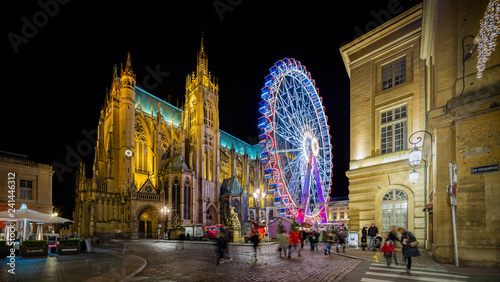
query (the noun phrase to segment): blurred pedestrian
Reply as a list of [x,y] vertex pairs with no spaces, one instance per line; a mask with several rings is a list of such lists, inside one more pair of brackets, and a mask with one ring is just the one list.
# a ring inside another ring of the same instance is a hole
[[299,243],[299,232],[294,230],[291,230],[289,234],[289,247],[288,258],[291,258],[292,249],[294,250],[298,250],[298,257],[302,256],[301,255],[299,247],[298,249]]
[[259,242],[259,236],[257,231],[253,231],[252,234],[251,238],[250,236],[250,241],[252,242],[254,250],[255,260],[256,262],[257,260],[257,250]]
[[283,250],[285,258],[287,255],[287,250],[289,246],[289,240],[286,230],[282,229],[280,233],[279,244],[279,248],[278,248],[281,258],[281,250],[282,252]]
[[338,254],[339,252],[339,246],[342,247],[343,253],[345,253],[346,239],[346,234],[344,230],[340,230],[337,235],[338,244],[336,246],[336,250]]
[[301,248],[300,246],[301,251],[304,247],[304,242],[307,236],[306,232],[303,230],[302,229],[299,233],[299,237]]
[[224,255],[227,249],[227,244],[228,244],[226,235],[222,232],[221,231],[217,240],[217,265],[224,262]]
[[323,239],[325,243],[325,249],[324,254],[327,255],[327,254],[330,255],[331,244],[333,243],[333,235],[331,231],[326,231],[323,235]]
[[401,227],[400,226],[397,230],[399,234],[401,234],[402,253],[405,258],[407,262],[407,271],[406,269],[407,274],[410,274],[411,265],[412,261],[412,257],[416,256],[420,256],[419,251],[417,245],[418,245],[418,241],[417,241],[415,236],[410,232]]
[[393,251],[393,256],[395,264],[395,265],[399,265],[398,258],[399,251],[402,247],[400,240],[400,236],[401,236],[397,231],[396,226],[393,226],[390,232],[388,237],[392,240],[395,247]]

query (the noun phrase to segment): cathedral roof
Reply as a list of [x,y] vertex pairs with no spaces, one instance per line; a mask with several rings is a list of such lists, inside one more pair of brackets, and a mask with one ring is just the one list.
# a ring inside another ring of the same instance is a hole
[[220,129],[220,138],[222,147],[226,147],[230,149],[234,146],[235,151],[240,154],[244,155],[246,151],[251,160],[255,160],[258,156],[259,158],[264,148],[261,144],[251,145],[225,132]]
[[163,161],[161,165],[162,169],[189,169],[185,162],[183,158],[180,154],[177,154]]
[[242,193],[245,194],[245,192],[240,184],[236,178],[237,177],[230,177],[232,178],[225,179],[221,185],[220,196],[228,195],[233,194],[238,194]]
[[151,108],[154,112],[153,115],[155,116],[158,109],[158,102],[160,107],[163,118],[166,122],[171,122],[173,117],[173,122],[175,126],[179,126],[181,122],[182,117],[181,116],[184,111],[151,94],[144,90],[136,86],[136,106],[139,105],[145,113],[152,115]]

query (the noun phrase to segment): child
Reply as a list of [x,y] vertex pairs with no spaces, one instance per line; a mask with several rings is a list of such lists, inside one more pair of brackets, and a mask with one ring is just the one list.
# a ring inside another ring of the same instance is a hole
[[385,243],[382,247],[380,251],[384,253],[385,260],[386,258],[387,265],[388,267],[391,263],[391,260],[393,251],[395,247],[392,241],[388,238],[389,239],[386,239]]

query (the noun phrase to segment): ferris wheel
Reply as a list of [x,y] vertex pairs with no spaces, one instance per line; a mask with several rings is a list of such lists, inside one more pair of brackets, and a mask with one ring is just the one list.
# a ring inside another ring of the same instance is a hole
[[286,58],[279,61],[270,69],[270,73],[265,79],[265,84],[261,94],[262,100],[259,104],[259,111],[262,115],[259,119],[258,125],[260,129],[260,143],[265,147],[260,157],[265,164],[264,176],[269,180],[270,191],[274,191],[275,201],[275,206],[279,208],[281,216],[297,218],[299,223],[308,222],[319,222],[326,223],[326,209],[331,187],[332,167],[332,159],[329,128],[319,92],[310,74],[300,62],[290,58]]

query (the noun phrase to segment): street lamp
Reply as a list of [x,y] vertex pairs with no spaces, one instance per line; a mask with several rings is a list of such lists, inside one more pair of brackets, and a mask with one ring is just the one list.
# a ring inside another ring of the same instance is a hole
[[[432,147],[433,137],[431,133],[424,130],[414,132],[408,139],[408,142],[413,145],[413,149],[409,154],[409,166],[413,168],[409,175],[409,181],[413,184],[417,183],[419,177],[419,173],[414,169],[424,160],[424,207],[427,203],[427,163],[422,157],[422,150],[418,149],[417,146],[422,140],[422,137],[418,136],[416,137],[416,141],[412,143],[412,138],[415,134],[420,133],[429,134],[431,139],[430,154],[431,161],[433,156]],[[427,212],[424,215],[424,247],[427,248]],[[421,147],[423,148],[424,143]]]
[[259,188],[258,190],[257,188],[256,192],[253,193],[254,200],[258,202],[257,207],[257,222],[259,222],[260,212],[260,199],[266,197],[266,193],[264,192],[261,193]]

